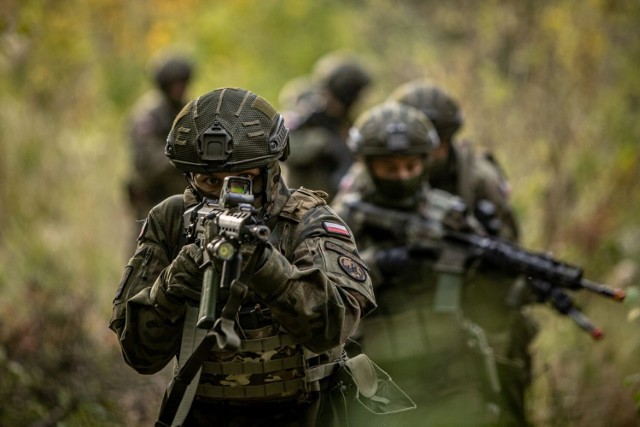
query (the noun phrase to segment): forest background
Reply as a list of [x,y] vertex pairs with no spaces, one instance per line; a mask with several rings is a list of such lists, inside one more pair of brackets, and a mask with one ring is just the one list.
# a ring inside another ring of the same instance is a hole
[[150,87],[147,64],[154,53],[169,46],[185,50],[198,65],[190,93],[194,96],[220,86],[243,86],[277,104],[280,89],[288,80],[308,73],[317,57],[338,48],[357,52],[367,60],[376,81],[360,108],[380,102],[400,83],[425,76],[442,85],[460,102],[466,121],[461,135],[493,151],[506,170],[513,188],[513,202],[523,226],[523,244],[585,267],[587,278],[626,288],[630,296],[623,305],[581,293],[574,296],[582,308],[605,332],[605,340],[594,342],[567,318],[542,305],[532,310],[543,327],[535,343],[535,379],[530,395],[530,413],[537,426],[637,426],[640,401],[640,298],[638,266],[640,251],[640,193],[637,189],[640,161],[640,2],[608,0],[469,0],[388,2],[381,0],[246,0],[220,1],[188,0],[3,0],[0,6],[0,327],[0,426],[93,426],[150,425],[157,412],[167,373],[152,377],[141,377],[123,363],[114,334],[107,329],[112,298],[130,251],[130,222],[124,188],[130,162],[125,120],[134,101]]

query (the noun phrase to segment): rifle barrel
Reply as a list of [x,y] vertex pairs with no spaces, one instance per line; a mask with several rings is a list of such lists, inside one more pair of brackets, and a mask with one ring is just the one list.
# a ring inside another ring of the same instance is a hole
[[620,302],[624,300],[626,296],[626,292],[619,288],[612,288],[599,283],[588,280],[583,278],[580,283],[581,287],[592,292],[605,296],[612,298],[616,301]]

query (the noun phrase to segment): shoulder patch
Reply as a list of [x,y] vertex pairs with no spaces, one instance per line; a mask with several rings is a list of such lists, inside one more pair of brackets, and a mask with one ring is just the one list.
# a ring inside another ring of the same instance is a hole
[[355,262],[359,264],[363,268],[368,271],[369,269],[364,262],[356,257],[350,252],[346,249],[335,243],[331,241],[325,241],[324,245],[325,249],[333,251],[350,258]]
[[365,271],[356,261],[351,258],[343,255],[338,258],[338,263],[341,269],[350,277],[355,280],[359,282],[363,282],[367,280],[367,275]]
[[351,234],[348,228],[341,224],[333,222],[325,221],[322,224],[324,229],[329,233],[334,234],[351,237]]

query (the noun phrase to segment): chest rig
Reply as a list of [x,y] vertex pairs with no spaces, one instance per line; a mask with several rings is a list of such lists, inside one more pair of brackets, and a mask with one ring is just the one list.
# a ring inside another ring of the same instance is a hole
[[[313,392],[321,391],[321,381],[335,372],[341,353],[341,347],[324,354],[316,354],[296,342],[295,338],[273,320],[269,308],[258,300],[253,293],[249,291],[236,317],[236,323],[241,342],[238,351],[225,351],[215,347],[209,354],[193,382],[198,384],[191,391],[192,397],[208,401],[222,401],[232,404],[279,401],[305,402]],[[292,193],[279,214],[269,237],[269,243],[291,261],[299,234],[298,225],[309,210],[325,202],[309,190],[300,189]],[[186,360],[207,331],[195,327],[198,309],[189,307],[187,311],[179,360]],[[226,300],[224,290],[221,290],[221,301]]]

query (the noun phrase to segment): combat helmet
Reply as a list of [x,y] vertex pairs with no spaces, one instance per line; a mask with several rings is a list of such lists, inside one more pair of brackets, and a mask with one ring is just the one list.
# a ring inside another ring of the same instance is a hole
[[435,127],[442,141],[449,141],[455,132],[459,130],[463,123],[463,117],[458,103],[441,88],[424,80],[415,80],[404,84],[395,89],[390,96],[388,100],[399,102],[420,109],[431,121]]
[[162,54],[152,60],[151,69],[152,77],[158,88],[160,88],[163,92],[167,90],[171,83],[180,81],[187,82],[191,79],[193,71],[193,65],[189,60],[176,54]]
[[243,170],[266,166],[278,160],[285,160],[288,154],[288,130],[281,115],[277,113],[270,103],[261,97],[249,91],[238,88],[221,88],[205,94],[189,102],[176,117],[168,137],[165,152],[172,164],[183,173],[207,173]]
[[235,172],[256,168],[261,170],[261,185],[254,188],[257,198],[264,206],[271,200],[275,186],[280,180],[280,167],[277,160],[285,161],[289,152],[289,132],[281,115],[277,113],[271,104],[263,98],[247,90],[238,88],[221,88],[205,94],[189,102],[175,118],[165,146],[165,154],[173,165],[188,177],[195,173]]
[[433,151],[439,144],[439,138],[434,127],[426,116],[418,109],[396,102],[386,102],[363,113],[356,121],[350,131],[347,143],[353,153],[365,157],[374,156],[422,154],[426,155]]
[[352,152],[363,159],[367,174],[373,185],[372,198],[376,203],[401,208],[409,208],[414,206],[419,202],[422,185],[426,172],[426,167],[416,176],[401,179],[379,176],[375,173],[374,160],[381,156],[409,156],[416,155],[423,156],[425,163],[428,154],[432,152],[439,144],[439,139],[434,127],[426,116],[419,110],[410,106],[394,102],[387,102],[364,112],[356,121],[350,132],[347,142]]
[[353,55],[343,52],[333,52],[320,58],[314,66],[312,74],[312,79],[318,86],[327,90],[339,101],[348,108],[357,100],[362,90],[371,84],[372,79],[369,73],[361,61]]

